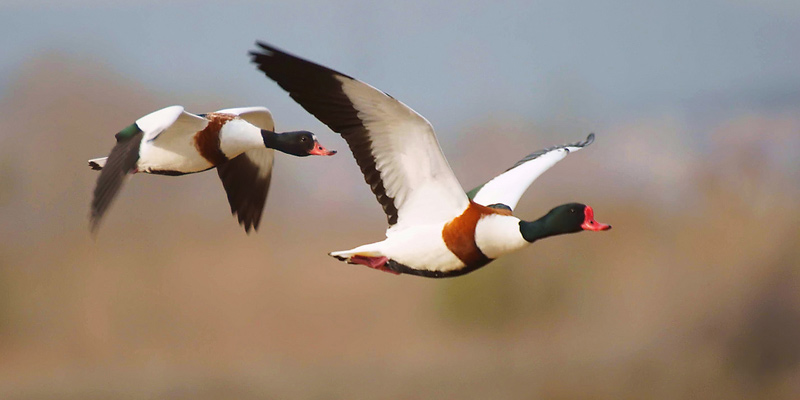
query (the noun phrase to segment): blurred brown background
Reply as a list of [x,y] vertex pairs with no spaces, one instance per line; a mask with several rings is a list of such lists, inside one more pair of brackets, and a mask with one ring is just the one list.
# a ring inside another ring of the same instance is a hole
[[[522,200],[516,214],[529,220],[566,201],[583,201],[594,207],[598,221],[614,224],[612,231],[550,238],[463,277],[443,281],[393,275],[337,262],[325,253],[382,239],[386,221],[341,139],[302,113],[286,125],[277,110],[299,108],[270,82],[263,82],[264,104],[274,110],[279,130],[314,128],[324,145],[342,151],[337,157],[300,159],[279,155],[261,231],[248,237],[229,214],[224,192],[214,171],[185,177],[135,176],[124,188],[93,241],[87,229],[88,204],[97,174],[86,167],[86,159],[106,155],[113,145],[113,134],[143,114],[176,102],[196,113],[245,104],[232,94],[176,89],[170,92],[132,78],[100,60],[43,49],[9,73],[0,102],[0,399],[278,398],[646,399],[800,399],[800,160],[800,101],[779,107],[741,108],[704,120],[702,135],[670,113],[633,116],[597,127],[568,100],[553,107],[554,117],[542,119],[511,115],[475,114],[439,133],[444,151],[466,190],[486,180],[535,149],[580,139],[593,129],[599,135],[594,145],[566,159],[539,179]],[[392,81],[414,84],[413,74]],[[236,62],[248,68],[244,54]],[[414,108],[415,98],[401,98]]]

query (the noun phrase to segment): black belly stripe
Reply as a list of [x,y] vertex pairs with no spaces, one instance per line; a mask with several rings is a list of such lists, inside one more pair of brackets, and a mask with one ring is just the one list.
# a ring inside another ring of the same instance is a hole
[[151,169],[145,173],[157,175],[174,176],[179,176],[184,175],[193,174],[206,171],[215,167],[209,167],[209,168],[198,171],[190,172],[185,172],[169,170],[163,170]]
[[396,272],[430,278],[449,278],[464,275],[482,267],[494,260],[492,259],[487,259],[486,263],[469,265],[459,269],[444,271],[423,270],[415,269],[395,261],[391,259],[386,262],[385,266]]

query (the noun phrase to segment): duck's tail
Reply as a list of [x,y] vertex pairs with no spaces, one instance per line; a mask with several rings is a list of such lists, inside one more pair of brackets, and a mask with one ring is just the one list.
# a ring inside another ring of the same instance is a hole
[[337,259],[344,262],[351,263],[351,258],[356,257],[380,257],[381,255],[377,253],[354,253],[350,251],[337,251],[328,253],[328,255]]
[[382,252],[377,248],[377,243],[371,243],[354,248],[349,250],[339,251],[330,252],[329,255],[341,261],[349,262],[351,257],[355,256],[378,257],[383,256]]
[[383,255],[380,251],[370,249],[370,245],[365,245],[352,250],[331,252],[329,255],[341,261],[343,261],[349,264],[360,264],[375,269],[395,274],[399,274],[401,273],[388,268],[386,265],[389,260],[387,256]]
[[91,159],[87,161],[89,166],[92,170],[102,170],[107,161],[107,157],[102,158]]

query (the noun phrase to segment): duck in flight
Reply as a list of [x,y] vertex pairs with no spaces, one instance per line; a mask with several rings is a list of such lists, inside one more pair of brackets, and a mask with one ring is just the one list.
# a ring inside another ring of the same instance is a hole
[[95,233],[103,216],[129,174],[144,173],[176,176],[204,171],[215,167],[225,189],[232,213],[238,215],[238,220],[247,233],[258,228],[270,184],[275,150],[296,156],[321,155],[334,155],[336,151],[324,149],[310,131],[274,132],[274,124],[270,111],[264,107],[250,107],[226,109],[206,114],[193,114],[176,105],[156,111],[142,117],[116,134],[116,143],[108,157],[89,160],[90,168],[101,171],[95,188],[91,205],[90,230]]
[[252,62],[306,110],[346,140],[369,186],[383,208],[389,222],[385,240],[329,254],[339,260],[397,274],[409,274],[433,278],[461,276],[483,266],[503,255],[522,248],[537,240],[556,235],[576,232],[609,230],[612,226],[596,222],[592,207],[578,203],[562,204],[535,221],[525,221],[513,216],[512,212],[522,194],[539,175],[569,154],[591,144],[595,137],[592,133],[584,141],[537,151],[525,157],[508,170],[466,194],[446,162],[430,122],[406,105],[374,87],[344,74],[287,53],[265,43],[257,42],[259,49],[250,53]]

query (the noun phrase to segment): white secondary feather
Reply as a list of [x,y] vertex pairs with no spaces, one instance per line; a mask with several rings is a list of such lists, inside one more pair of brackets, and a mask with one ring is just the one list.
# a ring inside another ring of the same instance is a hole
[[592,142],[594,137],[592,133],[584,142],[547,149],[528,156],[533,158],[527,160],[523,159],[520,163],[484,184],[473,198],[475,202],[482,205],[503,204],[508,206],[513,210],[526,190],[539,176],[565,157],[571,152],[577,151]]
[[151,141],[155,139],[162,133],[171,129],[174,131],[181,132],[188,128],[198,128],[194,132],[201,130],[207,125],[208,121],[196,115],[185,112],[183,106],[175,105],[158,110],[144,116],[136,120],[136,124],[144,133],[143,141]]
[[157,141],[159,144],[186,137],[190,137],[207,126],[209,120],[194,114],[185,112],[183,106],[171,106],[146,115],[135,122],[144,133],[143,140],[153,142]]
[[468,204],[468,199],[453,173],[442,152],[432,127],[426,119],[401,102],[365,83],[345,76],[335,76],[342,84],[342,90],[352,103],[369,134],[376,167],[380,174],[387,195],[394,199],[394,204],[398,211],[398,220],[387,233],[399,231],[411,226],[447,221],[461,214]]
[[108,157],[104,157],[100,158],[97,158],[88,160],[90,167],[93,163],[94,164],[100,168],[102,168],[105,166]]
[[[152,169],[182,171],[186,172],[204,170],[212,165],[199,156],[193,142],[194,135],[205,128],[209,121],[197,115],[185,112],[182,106],[171,106],[147,115],[135,122],[144,133],[138,165],[140,171],[147,172]],[[190,154],[198,154],[198,157],[186,157]]]

